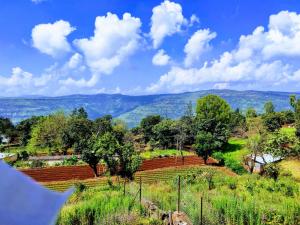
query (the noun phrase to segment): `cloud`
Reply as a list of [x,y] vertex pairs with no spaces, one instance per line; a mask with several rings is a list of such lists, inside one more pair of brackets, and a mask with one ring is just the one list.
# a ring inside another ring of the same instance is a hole
[[117,15],[108,12],[106,16],[99,16],[96,18],[95,25],[94,36],[88,38],[79,39],[75,40],[74,43],[84,55],[86,62],[90,69],[93,74],[110,74],[118,66],[138,49],[140,38],[141,40],[140,32],[141,22],[139,18],[132,17],[129,13],[123,14],[123,18],[119,19]]
[[252,34],[241,36],[236,48],[229,52],[225,52],[217,59],[204,63],[204,65],[196,66],[190,68],[172,67],[169,72],[161,76],[157,82],[152,84],[147,88],[148,92],[177,92],[189,90],[196,90],[202,88],[215,88],[220,87],[220,84],[224,83],[232,88],[241,89],[251,89],[266,90],[266,86],[268,90],[284,90],[284,86],[288,85],[290,90],[299,90],[300,72],[300,67],[297,62],[300,56],[300,47],[295,43],[300,43],[300,15],[293,12],[283,11],[270,16],[268,31],[261,26],[257,27]]
[[83,58],[81,54],[77,53],[73,54],[67,63],[68,68],[73,69],[78,68],[81,64],[82,66],[83,60]]
[[209,42],[217,36],[218,35],[214,32],[210,32],[210,30],[208,29],[202,29],[204,30],[199,30],[194,33],[188,41],[184,48],[184,51],[186,55],[186,57],[184,61],[185,66],[188,67],[192,65],[193,63],[198,61],[200,56],[206,51],[210,49],[210,47]]
[[195,23],[199,23],[200,21],[200,19],[194,14],[192,14],[192,16],[190,18],[189,26],[193,26]]
[[158,48],[161,44],[166,36],[170,36],[180,31],[181,31],[181,29],[182,25],[187,24],[187,20],[184,17],[182,13],[182,9],[181,5],[173,2],[168,1],[170,0],[166,0],[159,5],[153,8],[152,13],[153,13],[151,19],[151,26],[150,35],[153,41],[153,46],[154,48]]
[[32,30],[32,34],[31,35],[32,37],[33,47],[37,48],[40,52],[50,55],[54,57],[57,57],[71,50],[70,44],[68,43],[67,38],[68,35],[75,30],[75,28],[71,26],[69,22],[63,20],[59,20],[52,24],[51,23],[43,24],[36,25]]
[[39,77],[36,77],[31,73],[25,71],[19,67],[12,68],[12,72],[10,76],[0,76],[0,88],[2,91],[1,95],[8,96],[26,95],[31,94],[40,94],[39,92],[40,88],[46,85],[51,80],[51,76],[47,74],[45,74]]
[[168,64],[170,60],[170,56],[166,54],[164,50],[162,49],[161,49],[153,56],[152,61],[153,64],[159,66],[163,66]]

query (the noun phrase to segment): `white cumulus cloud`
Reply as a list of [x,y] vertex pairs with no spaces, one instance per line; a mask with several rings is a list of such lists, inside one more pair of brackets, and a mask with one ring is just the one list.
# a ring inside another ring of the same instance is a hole
[[204,30],[199,30],[194,33],[188,41],[184,48],[184,51],[186,55],[186,57],[184,61],[185,66],[191,66],[193,63],[198,61],[200,56],[206,51],[210,49],[210,47],[209,42],[217,36],[218,35],[214,32],[210,32],[210,30],[208,29],[202,29]]
[[96,18],[95,25],[94,36],[88,38],[78,39],[74,41],[75,45],[82,51],[85,57],[87,64],[91,70],[93,74],[100,74],[102,73],[109,74],[126,59],[137,50],[139,43],[140,37],[141,39],[140,32],[141,22],[139,18],[132,17],[129,13],[125,13],[120,20],[117,15],[108,12],[106,16],[99,16]]
[[233,88],[245,89],[276,90],[284,90],[284,86],[288,85],[290,90],[299,90],[300,86],[300,67],[297,62],[300,58],[300,47],[295,43],[300,43],[300,15],[293,12],[283,11],[277,14],[271,15],[269,21],[268,30],[259,25],[251,34],[241,36],[236,48],[229,52],[225,52],[217,59],[204,63],[204,65],[195,66],[190,68],[172,67],[169,72],[161,76],[159,80],[148,87],[148,92],[178,92],[188,90],[194,90],[202,88],[214,88],[229,86]]
[[152,61],[153,64],[158,66],[162,66],[167,65],[170,61],[170,56],[166,54],[164,50],[162,49],[161,49],[153,56]]
[[35,26],[32,30],[32,37],[33,47],[37,48],[40,52],[50,55],[54,57],[60,56],[60,55],[70,51],[71,49],[70,45],[67,40],[67,36],[72,32],[76,29],[75,28],[71,26],[69,22],[63,20],[59,20],[52,24],[51,23],[43,24],[39,24]]
[[150,35],[153,41],[153,46],[154,48],[158,48],[161,44],[166,36],[170,36],[181,30],[182,25],[187,24],[187,20],[184,17],[182,13],[182,8],[180,4],[172,2],[168,0],[166,0],[159,5],[153,8],[152,13],[153,13],[151,19],[151,26]]

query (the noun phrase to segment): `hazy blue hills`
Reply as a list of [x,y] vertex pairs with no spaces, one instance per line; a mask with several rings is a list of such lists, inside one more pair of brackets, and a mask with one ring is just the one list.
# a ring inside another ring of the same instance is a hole
[[103,115],[108,114],[123,119],[131,127],[135,125],[144,117],[151,114],[159,114],[165,117],[174,118],[178,118],[184,113],[186,106],[190,101],[195,105],[197,99],[208,94],[216,94],[227,100],[233,109],[238,108],[244,110],[250,107],[254,107],[257,111],[261,112],[265,102],[269,101],[273,102],[277,110],[289,109],[289,95],[295,93],[281,92],[242,91],[224,90],[206,90],[202,91],[174,94],[155,95],[141,96],[132,96],[117,94],[76,95],[57,97],[29,96],[23,97],[0,98],[0,116],[10,118],[15,122],[36,115],[46,115],[55,111],[62,110],[68,113],[73,109],[77,107],[84,107],[89,114],[90,118],[94,119]]

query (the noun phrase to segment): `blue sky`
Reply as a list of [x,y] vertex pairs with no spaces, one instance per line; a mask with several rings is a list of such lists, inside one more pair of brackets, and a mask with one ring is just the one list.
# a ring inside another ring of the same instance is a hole
[[0,0],[0,96],[43,95],[53,96],[80,93],[84,94],[105,93],[120,93],[133,95],[163,93],[172,93],[205,89],[218,89],[300,91],[300,2],[295,0],[233,0],[157,1],[129,0],[125,1],[109,0],[22,0],[10,1]]

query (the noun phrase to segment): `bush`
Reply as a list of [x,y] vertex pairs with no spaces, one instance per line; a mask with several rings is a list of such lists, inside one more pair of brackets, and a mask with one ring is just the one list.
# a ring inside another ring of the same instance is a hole
[[274,163],[269,163],[271,164],[268,164],[265,166],[263,174],[268,177],[273,178],[276,182],[279,176],[279,167],[278,165]]
[[41,168],[46,166],[47,164],[47,163],[41,160],[34,160],[33,162],[32,160],[31,167],[32,168]]
[[71,165],[76,165],[78,163],[78,159],[77,156],[72,156],[72,157],[64,159],[62,163],[62,165],[73,166]]
[[18,159],[24,161],[28,160],[29,158],[29,153],[25,150],[23,150],[19,152],[18,155]]
[[217,160],[218,160],[218,165],[220,166],[224,166],[225,164],[225,157],[223,153],[221,152],[217,152],[213,153],[212,157]]
[[234,172],[240,175],[246,173],[244,172],[248,172],[246,170],[238,161],[231,158],[227,158],[226,160],[225,158],[225,166],[229,168]]
[[85,189],[86,191],[87,186],[84,184],[80,182],[79,183],[75,183],[74,185],[75,189],[75,193],[80,193],[84,191]]

